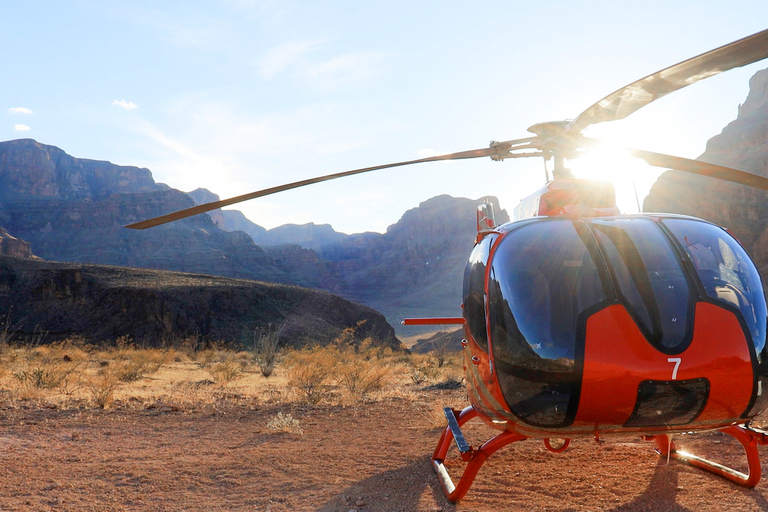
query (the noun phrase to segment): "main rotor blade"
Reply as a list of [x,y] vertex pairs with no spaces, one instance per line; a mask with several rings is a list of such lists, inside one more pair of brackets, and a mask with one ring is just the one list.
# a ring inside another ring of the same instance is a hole
[[693,174],[711,177],[763,190],[768,192],[768,178],[728,167],[686,158],[634,149],[627,149],[630,155],[644,160],[651,165],[658,167],[668,168]]
[[382,169],[421,163],[445,160],[454,160],[498,156],[500,151],[499,147],[491,145],[491,147],[448,154],[401,162],[382,165],[347,171],[308,179],[266,189],[223,200],[200,205],[125,226],[131,229],[145,229],[213,210],[241,202],[316,183]]
[[768,57],[768,29],[684,61],[647,76],[616,91],[597,102],[578,116],[568,128],[579,133],[589,125],[609,121],[623,119],[642,107],[670,93],[704,79],[725,71],[753,63]]

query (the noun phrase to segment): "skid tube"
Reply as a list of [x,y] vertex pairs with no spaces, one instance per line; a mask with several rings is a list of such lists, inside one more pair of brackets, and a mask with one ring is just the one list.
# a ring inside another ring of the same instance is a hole
[[677,449],[667,434],[645,437],[645,439],[655,441],[657,450],[661,457],[670,458],[711,473],[726,479],[736,484],[749,488],[755,487],[761,479],[761,467],[757,445],[768,445],[768,432],[745,425],[734,425],[719,430],[730,435],[739,441],[745,449],[748,463],[748,475],[734,469],[686,452]]
[[[461,426],[478,415],[477,411],[471,406],[462,410],[456,417],[456,410],[449,408],[444,409],[449,423],[445,428],[431,459],[433,468],[448,500],[455,503],[465,495],[471,486],[481,466],[489,456],[499,449],[514,442],[528,438],[518,433],[502,432],[475,449],[466,444],[459,430]],[[461,457],[467,464],[457,484],[454,483],[444,465],[446,455],[454,438],[456,438]],[[453,434],[455,430],[458,435]]]

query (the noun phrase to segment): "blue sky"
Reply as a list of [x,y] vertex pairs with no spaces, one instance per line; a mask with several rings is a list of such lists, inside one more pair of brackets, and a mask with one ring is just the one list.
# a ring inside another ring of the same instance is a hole
[[[172,2],[40,1],[0,4],[0,66],[5,72],[0,84],[0,140],[30,138],[56,146],[74,156],[150,168],[156,180],[186,191],[202,186],[227,197],[317,175],[448,152],[485,147],[489,141],[526,137],[526,127],[538,122],[571,118],[610,92],[659,69],[768,27],[768,1],[649,1],[633,8],[616,1],[460,2],[237,0]],[[496,194],[507,209],[544,183],[541,160],[478,161],[434,163],[334,181],[239,205],[252,221],[269,228],[288,223],[328,223],[343,232],[382,231],[422,201],[439,194],[469,197]],[[737,107],[747,97],[749,77],[768,64],[766,60],[701,82],[658,101],[621,122],[595,126],[585,133],[636,147],[694,158],[703,152],[706,141],[736,117]],[[634,177],[641,193],[649,187],[657,171],[618,162],[615,174]]]

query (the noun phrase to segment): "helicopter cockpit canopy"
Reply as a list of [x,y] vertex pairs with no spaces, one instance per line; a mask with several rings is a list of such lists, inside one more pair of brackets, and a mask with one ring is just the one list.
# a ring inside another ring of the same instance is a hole
[[502,392],[511,411],[525,422],[540,427],[562,427],[572,423],[578,404],[587,318],[611,304],[623,304],[648,342],[665,354],[681,354],[691,342],[695,304],[699,301],[711,302],[737,314],[748,340],[753,344],[759,360],[765,360],[766,306],[759,274],[739,243],[722,228],[699,220],[682,217],[620,216],[596,218],[539,218],[513,224],[491,252],[498,235],[487,237],[476,246],[465,275],[465,314],[478,307],[478,286],[484,285],[486,264],[490,265],[487,284],[488,326],[467,322],[474,338],[491,349]]

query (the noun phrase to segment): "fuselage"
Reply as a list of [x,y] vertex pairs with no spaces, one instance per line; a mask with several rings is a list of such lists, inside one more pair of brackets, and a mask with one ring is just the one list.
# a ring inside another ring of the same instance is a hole
[[569,437],[633,433],[648,434],[717,428],[750,419],[768,407],[768,352],[766,348],[766,304],[760,276],[745,250],[725,229],[696,218],[672,215],[625,215],[581,216],[564,212],[557,216],[538,217],[507,223],[483,234],[469,257],[464,279],[465,365],[471,403],[492,426],[531,437]]

